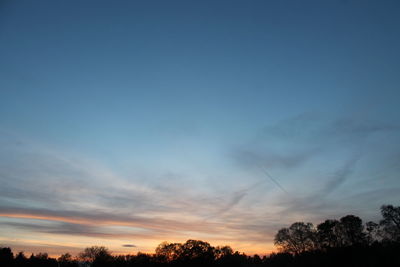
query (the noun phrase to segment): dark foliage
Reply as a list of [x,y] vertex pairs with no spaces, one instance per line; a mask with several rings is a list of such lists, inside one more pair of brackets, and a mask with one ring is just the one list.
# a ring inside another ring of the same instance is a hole
[[379,223],[369,222],[364,225],[359,217],[352,215],[347,215],[338,220],[326,220],[315,227],[310,223],[299,222],[293,223],[290,227],[279,230],[275,237],[275,244],[280,248],[280,253],[273,253],[268,257],[250,256],[234,251],[228,246],[222,246],[213,247],[209,243],[198,240],[189,240],[184,243],[173,243],[163,242],[156,249],[155,254],[138,253],[134,255],[125,255],[113,256],[107,248],[96,246],[87,248],[75,259],[68,253],[61,255],[57,260],[49,257],[46,253],[33,254],[28,258],[21,251],[14,256],[10,248],[0,248],[0,267],[79,267],[83,266],[104,267],[127,267],[131,266],[142,267],[163,266],[167,267],[200,266],[211,266],[228,267],[239,266],[248,267],[252,266],[281,267],[301,267],[305,266],[309,267],[318,266],[335,267],[339,266],[350,267],[356,266],[371,267],[376,266],[389,267],[400,266],[400,208],[385,204],[381,209],[383,219]]

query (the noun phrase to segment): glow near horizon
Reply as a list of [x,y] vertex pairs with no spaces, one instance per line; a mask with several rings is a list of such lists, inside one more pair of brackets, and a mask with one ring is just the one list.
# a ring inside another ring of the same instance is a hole
[[[325,3],[222,2],[218,3],[160,3],[155,7],[149,4],[91,1],[60,3],[5,2],[0,10],[0,57],[3,63],[0,67],[0,244],[28,252],[75,253],[90,245],[105,245],[116,253],[152,252],[161,241],[183,242],[189,239],[201,239],[215,245],[231,245],[233,249],[249,253],[267,254],[274,249],[272,239],[277,230],[296,221],[316,222],[349,214],[361,216],[365,221],[379,219],[379,206],[386,203],[398,205],[400,156],[398,92],[400,55],[399,4],[395,1],[381,4],[376,1]],[[283,191],[262,171],[263,167],[282,186]],[[135,248],[125,248],[123,244],[135,244]]]

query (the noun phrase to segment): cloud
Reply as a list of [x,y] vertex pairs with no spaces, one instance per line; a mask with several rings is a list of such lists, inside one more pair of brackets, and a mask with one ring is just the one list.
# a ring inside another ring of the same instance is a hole
[[137,246],[133,244],[124,244],[121,246],[126,247],[132,248]]
[[[336,118],[314,113],[308,113],[280,121],[275,124],[260,129],[253,138],[235,147],[231,151],[230,156],[235,165],[249,173],[261,175],[264,168],[275,177],[278,177],[278,183],[274,183],[277,190],[285,184],[279,195],[279,191],[270,200],[271,205],[278,207],[274,212],[282,221],[303,218],[312,218],[317,219],[330,214],[338,214],[348,207],[340,201],[340,197],[349,197],[358,193],[362,187],[354,188],[355,184],[362,184],[367,178],[371,179],[370,174],[361,175],[361,171],[368,169],[372,161],[375,168],[384,169],[391,168],[388,174],[393,176],[394,168],[389,166],[389,161],[383,163],[379,158],[391,152],[385,148],[385,142],[400,141],[395,136],[400,129],[398,124],[370,120],[365,118],[347,117]],[[359,205],[368,205],[368,203],[359,203]],[[376,156],[370,152],[375,151]],[[383,199],[390,196],[382,196]]]
[[359,155],[355,156],[346,162],[343,167],[337,170],[331,179],[330,178],[324,187],[321,191],[320,194],[325,196],[333,192],[349,178],[357,162],[361,157],[361,155],[357,154]]
[[[12,239],[5,229],[50,235],[56,235],[60,240],[64,236],[99,238],[117,240],[118,247],[132,239],[142,248],[142,242],[195,238],[209,240],[221,240],[235,244],[269,244],[277,230],[286,224],[300,219],[315,220],[338,214],[350,206],[338,198],[348,199],[360,193],[359,187],[353,190],[347,188],[363,182],[358,171],[366,165],[364,149],[368,148],[369,141],[397,130],[395,126],[351,120],[326,120],[314,115],[290,119],[262,129],[254,137],[230,150],[230,158],[238,166],[230,170],[222,169],[221,173],[227,171],[224,177],[202,177],[204,185],[192,182],[193,173],[165,172],[150,170],[143,175],[138,171],[135,175],[116,172],[104,165],[76,154],[71,154],[21,140],[14,142],[10,136],[0,141],[3,148],[0,153],[0,230],[2,235]],[[377,190],[372,201],[379,202],[388,198],[383,190]],[[283,188],[282,192],[263,172],[263,167]],[[359,195],[359,199],[368,199],[363,195]],[[366,205],[367,201],[356,205]],[[392,167],[397,165],[391,160]],[[391,196],[397,190],[390,191]],[[388,171],[387,176],[393,175]]]
[[[216,198],[216,206],[214,206],[219,208],[215,212],[211,212],[208,216],[203,219],[208,220],[212,218],[219,217],[224,214],[229,212],[232,209],[246,196],[248,189],[244,189],[233,193],[229,196],[228,197],[226,196],[222,198],[220,197]],[[229,201],[223,201],[223,199],[227,199]]]
[[233,151],[232,156],[236,163],[242,166],[247,167],[256,167],[260,166],[284,168],[289,169],[297,167],[305,162],[317,152],[316,150],[300,151],[293,151],[293,153],[288,154],[280,152],[277,152],[272,149],[264,148],[263,146],[257,147],[256,144],[248,147],[244,146],[238,147]]
[[[0,179],[2,185],[0,198],[0,225],[27,231],[57,235],[103,238],[133,238],[143,240],[149,239],[166,240],[170,238],[219,237],[225,240],[234,239],[239,230],[238,225],[244,223],[233,218],[241,208],[240,204],[249,205],[244,201],[249,192],[256,190],[263,181],[236,190],[228,185],[218,197],[214,194],[201,191],[177,181],[177,186],[163,185],[159,180],[157,184],[141,183],[140,179],[127,179],[94,162],[75,155],[70,155],[24,142],[19,145],[9,145],[7,155],[0,152],[0,157],[7,159],[1,162]],[[19,220],[19,222],[3,222],[1,218]],[[253,231],[243,226],[242,232]],[[180,179],[188,179],[183,175],[179,175]]]
[[363,120],[352,118],[339,118],[332,121],[324,131],[330,135],[335,135],[350,136],[358,139],[361,137],[365,137],[371,134],[379,132],[389,132],[396,131],[400,130],[400,126],[396,124],[388,123],[376,122],[367,120]]
[[151,217],[136,215],[120,214],[117,212],[107,212],[91,210],[81,210],[79,211],[63,210],[39,209],[10,207],[0,206],[0,215],[5,217],[33,219],[60,222],[66,222],[72,225],[96,225],[100,226],[104,225],[113,226],[120,226],[137,227],[145,229],[171,231],[188,231],[211,232],[217,231],[218,224],[209,222],[207,223],[196,224],[196,219],[188,220],[190,219],[180,218],[168,219],[157,216],[149,216]]
[[314,113],[306,113],[298,116],[280,121],[274,125],[266,126],[254,135],[253,139],[236,146],[231,150],[230,155],[235,164],[244,168],[248,168],[257,169],[261,166],[269,169],[284,169],[286,170],[299,168],[318,157],[324,157],[335,152],[339,149],[346,150],[357,153],[362,152],[362,147],[368,137],[374,134],[392,133],[400,130],[400,125],[367,120],[360,120],[351,117],[339,118],[332,118]]
[[280,121],[273,125],[267,126],[255,137],[260,141],[266,138],[274,138],[283,139],[289,142],[308,141],[317,141],[325,139],[337,138],[342,141],[345,138],[360,141],[360,139],[377,132],[391,132],[400,130],[400,126],[399,124],[375,121],[365,118],[351,117],[353,116],[343,117],[333,117],[316,113],[305,113],[294,117]]
[[92,236],[96,236],[98,237],[104,233],[96,232],[96,227],[84,224],[78,224],[62,222],[51,223],[35,222],[37,223],[31,222],[17,222],[13,221],[11,222],[7,222],[0,221],[0,225],[7,227],[11,227],[26,230],[44,233],[63,234],[73,235]]

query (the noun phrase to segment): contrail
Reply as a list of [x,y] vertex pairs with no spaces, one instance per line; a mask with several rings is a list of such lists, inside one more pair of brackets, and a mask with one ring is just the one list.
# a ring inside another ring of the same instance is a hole
[[261,168],[270,180],[281,189],[284,193],[288,193],[279,182],[272,177],[268,172],[265,167],[261,166]]

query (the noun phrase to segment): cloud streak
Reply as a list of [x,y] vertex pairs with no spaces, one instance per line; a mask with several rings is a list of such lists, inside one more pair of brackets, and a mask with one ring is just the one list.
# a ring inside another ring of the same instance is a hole
[[[284,120],[260,130],[251,140],[236,147],[231,154],[231,158],[238,167],[257,173],[259,167],[267,169],[266,175],[283,194],[271,200],[278,208],[275,214],[287,219],[300,217],[319,218],[328,214],[338,214],[340,210],[347,208],[337,198],[337,194],[347,195],[356,194],[357,190],[347,190],[355,184],[362,183],[365,177],[360,176],[359,171],[368,168],[368,162],[374,159],[373,155],[366,155],[365,151],[371,151],[376,144],[385,142],[385,136],[394,136],[400,129],[399,125],[391,123],[386,123],[349,117],[333,118],[314,113],[308,113]],[[267,175],[272,171],[280,176],[279,182]],[[383,153],[388,153],[379,147],[374,149]],[[289,184],[288,188],[283,187],[282,184]]]
[[[8,229],[22,230],[28,232],[44,233],[49,235],[119,239],[131,238],[143,243],[146,240],[184,240],[188,238],[230,240],[234,242],[251,242],[251,227],[246,230],[246,224],[234,218],[246,204],[246,196],[261,185],[263,181],[252,184],[243,189],[233,190],[227,187],[220,196],[197,191],[192,188],[179,187],[179,192],[171,186],[168,191],[161,183],[155,185],[139,183],[133,179],[129,180],[124,179],[90,161],[57,153],[48,149],[18,148],[9,147],[8,159],[1,163],[0,179],[4,186],[0,189],[5,193],[0,196],[0,224]],[[243,237],[236,237],[239,231]],[[1,157],[6,158],[5,154],[0,153]]]
[[[0,141],[4,149],[0,153],[0,228],[29,233],[42,233],[62,240],[72,236],[78,240],[83,237],[114,241],[117,249],[133,240],[138,248],[150,241],[153,247],[162,240],[181,241],[191,238],[228,242],[233,245],[270,248],[274,233],[282,226],[295,220],[317,220],[337,215],[350,206],[336,198],[350,199],[357,194],[359,199],[368,199],[368,195],[356,190],[350,191],[346,189],[365,182],[359,172],[369,163],[363,151],[370,145],[370,141],[378,142],[381,135],[397,131],[397,127],[391,125],[356,121],[351,119],[329,120],[307,115],[283,121],[263,129],[253,139],[231,149],[229,160],[235,164],[233,170],[239,174],[231,178],[232,170],[220,179],[221,186],[215,188],[214,175],[203,179],[203,184],[193,180],[193,174],[173,172],[162,173],[149,171],[142,175],[139,171],[134,175],[115,172],[101,164],[78,155],[73,155],[38,145],[33,145],[26,141],[10,142],[10,136]],[[388,191],[377,189],[372,200],[375,204],[383,200],[375,196],[385,194],[385,200],[399,191],[395,189]],[[0,231],[10,243],[13,239],[12,232]],[[264,174],[260,167],[268,170]]]

